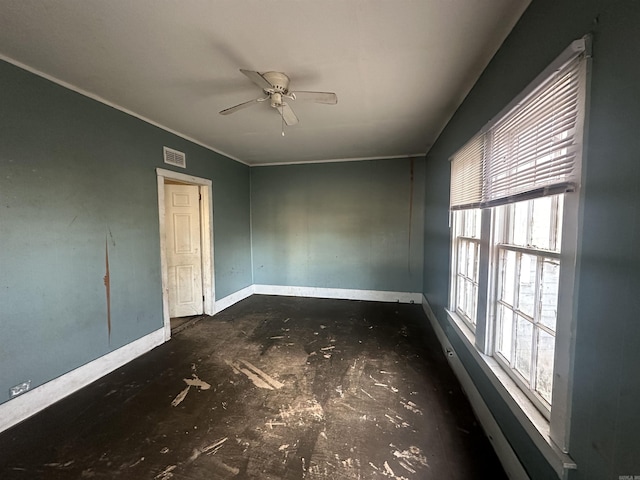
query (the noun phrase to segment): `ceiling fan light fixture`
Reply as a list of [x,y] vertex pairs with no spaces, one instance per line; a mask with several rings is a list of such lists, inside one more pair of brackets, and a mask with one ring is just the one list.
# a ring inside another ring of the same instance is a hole
[[279,106],[282,106],[283,103],[282,98],[282,94],[278,93],[275,93],[271,94],[271,106],[275,108]]

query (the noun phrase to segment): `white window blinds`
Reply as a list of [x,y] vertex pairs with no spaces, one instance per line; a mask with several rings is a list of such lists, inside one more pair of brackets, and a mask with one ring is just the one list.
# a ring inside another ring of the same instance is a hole
[[450,208],[455,209],[491,206],[573,190],[579,181],[579,168],[582,150],[582,134],[585,99],[585,82],[586,72],[583,49],[576,51],[575,41],[571,50],[572,56],[535,86],[528,89],[529,93],[509,108],[506,113],[488,125],[452,157]]
[[470,141],[456,154],[455,158],[452,162],[452,175],[450,197],[450,202],[452,206],[465,206],[465,208],[470,208],[481,205],[482,199],[482,173],[485,151],[485,135],[478,135]]

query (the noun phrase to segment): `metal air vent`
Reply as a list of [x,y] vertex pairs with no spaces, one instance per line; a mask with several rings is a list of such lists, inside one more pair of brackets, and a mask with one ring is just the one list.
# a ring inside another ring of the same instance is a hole
[[163,147],[164,158],[164,162],[182,168],[186,168],[186,155],[182,152],[166,147]]

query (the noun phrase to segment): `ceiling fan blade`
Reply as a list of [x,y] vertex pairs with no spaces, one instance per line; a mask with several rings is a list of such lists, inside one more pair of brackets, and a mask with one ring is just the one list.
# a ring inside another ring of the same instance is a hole
[[317,103],[330,104],[337,104],[337,95],[332,92],[324,92],[302,91],[295,91],[290,93],[294,96],[294,100],[312,101]]
[[264,78],[259,72],[242,69],[239,70],[246,76],[254,83],[262,89],[272,89],[273,85]]
[[297,124],[299,121],[297,117],[289,105],[285,103],[275,107],[280,113],[284,121],[287,126],[291,126]]
[[247,108],[258,103],[262,101],[264,101],[264,99],[259,98],[242,103],[231,107],[220,111],[219,114],[223,115],[227,115],[235,112],[239,110]]

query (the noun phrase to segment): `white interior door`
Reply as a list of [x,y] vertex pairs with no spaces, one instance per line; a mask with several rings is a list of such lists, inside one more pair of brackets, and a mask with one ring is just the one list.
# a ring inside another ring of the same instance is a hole
[[197,315],[203,314],[202,262],[199,187],[195,185],[180,185],[166,184],[165,189],[165,223],[168,276],[169,304],[170,318]]

